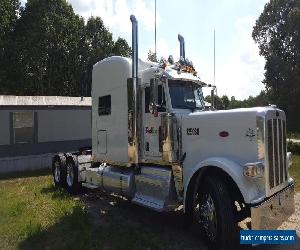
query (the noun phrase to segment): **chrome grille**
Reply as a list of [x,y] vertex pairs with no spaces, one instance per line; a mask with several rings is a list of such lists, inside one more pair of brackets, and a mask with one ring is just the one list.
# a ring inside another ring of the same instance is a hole
[[269,184],[271,189],[277,186],[287,180],[286,152],[286,122],[281,119],[271,119],[267,121],[267,134],[268,132],[267,141],[267,150],[269,166]]

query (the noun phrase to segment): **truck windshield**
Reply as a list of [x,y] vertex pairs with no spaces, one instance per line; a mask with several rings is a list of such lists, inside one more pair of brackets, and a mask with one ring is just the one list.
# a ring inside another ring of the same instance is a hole
[[205,106],[204,101],[202,90],[202,87],[195,83],[190,81],[172,80],[168,80],[169,91],[171,100],[172,107],[176,109],[189,109],[193,111],[197,109],[198,110],[203,110]]

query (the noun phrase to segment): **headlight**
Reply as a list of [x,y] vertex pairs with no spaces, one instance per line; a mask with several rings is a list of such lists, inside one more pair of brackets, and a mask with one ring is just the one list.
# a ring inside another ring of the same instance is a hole
[[244,165],[244,168],[243,173],[245,177],[258,178],[262,178],[264,175],[264,166],[262,162],[258,162],[256,163],[248,163]]
[[258,116],[256,119],[257,132],[257,136],[258,158],[259,161],[264,161],[265,157],[265,124],[264,117]]
[[290,168],[293,162],[292,157],[292,153],[291,152],[287,152],[287,160],[288,168]]

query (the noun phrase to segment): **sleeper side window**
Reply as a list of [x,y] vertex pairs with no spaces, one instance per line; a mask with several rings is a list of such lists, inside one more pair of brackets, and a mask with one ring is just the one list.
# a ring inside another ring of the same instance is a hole
[[108,115],[112,114],[111,113],[111,95],[107,95],[105,96],[99,97],[98,110],[98,112],[99,116]]

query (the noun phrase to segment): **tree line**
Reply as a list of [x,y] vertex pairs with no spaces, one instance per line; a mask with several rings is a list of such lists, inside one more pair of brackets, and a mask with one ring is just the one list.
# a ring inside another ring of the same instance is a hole
[[[264,78],[263,82],[266,88],[258,96],[249,98],[242,101],[237,100],[233,97],[229,100],[228,96],[216,97],[215,100],[217,108],[222,108],[226,109],[242,107],[264,106],[270,104],[274,104],[278,107],[286,112],[287,120],[287,127],[290,132],[300,132],[300,0],[271,0],[265,4],[264,9],[253,28],[252,37],[259,47],[260,53],[266,60]],[[209,100],[208,96],[206,99]]]
[[0,0],[0,94],[27,95],[56,95],[79,96],[82,94],[89,97],[91,93],[91,86],[92,68],[95,63],[109,56],[115,55],[130,56],[131,50],[125,39],[119,37],[116,41],[113,39],[112,34],[103,23],[101,17],[91,17],[85,22],[81,16],[75,14],[71,5],[65,0],[28,0],[25,6],[21,8],[19,0]]
[[265,6],[263,11],[257,20],[252,33],[253,39],[259,45],[260,53],[266,59],[265,70],[265,77],[263,82],[265,86],[265,90],[269,99],[269,102],[275,104],[286,112],[288,131],[300,132],[300,0],[270,0]]
[[[20,0],[0,0],[0,94],[29,95],[60,95],[77,96],[81,95],[90,96],[91,92],[92,65],[106,57],[114,55],[130,56],[131,48],[123,38],[113,39],[112,34],[103,23],[100,17],[91,17],[85,22],[83,18],[75,14],[71,5],[65,0],[28,0],[24,7],[20,7]],[[300,0],[269,0],[254,26],[252,35],[260,50],[260,54],[266,59],[264,84],[266,88],[257,96],[240,101],[226,96],[216,97],[216,106],[220,109],[226,109],[243,107],[262,106],[270,104],[275,104],[286,112],[288,121],[288,130],[300,133]],[[149,51],[148,59],[157,61],[157,55]],[[209,97],[205,97],[208,102]]]
[[[214,97],[214,104],[216,109],[219,110],[223,110],[239,108],[240,108],[261,107],[270,105],[269,99],[266,92],[265,91],[261,91],[259,95],[255,96],[256,97],[250,96],[243,100],[238,100],[233,96],[230,97],[230,98],[226,95],[220,96],[220,97],[216,95]],[[205,101],[206,101],[211,104],[211,97],[210,95],[205,97]]]

